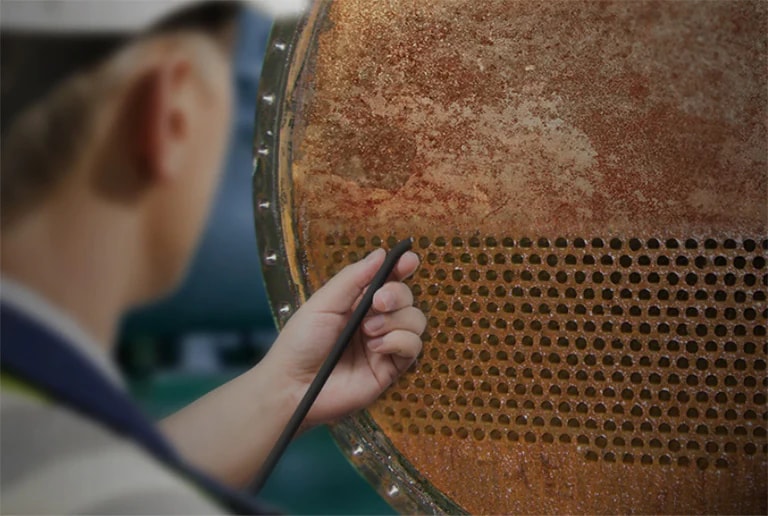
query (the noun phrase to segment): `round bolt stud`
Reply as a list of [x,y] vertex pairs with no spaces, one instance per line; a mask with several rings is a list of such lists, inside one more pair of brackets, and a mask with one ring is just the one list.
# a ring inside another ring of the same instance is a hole
[[264,257],[264,261],[265,265],[270,266],[274,266],[277,262],[277,255],[276,253],[271,251],[267,251]]

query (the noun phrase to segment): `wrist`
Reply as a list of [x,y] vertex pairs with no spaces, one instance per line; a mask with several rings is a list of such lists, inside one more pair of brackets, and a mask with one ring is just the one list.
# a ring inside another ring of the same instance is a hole
[[[295,411],[306,392],[309,384],[304,381],[298,379],[287,373],[289,368],[279,362],[277,357],[268,355],[254,367],[253,376],[259,379],[260,384],[258,392],[269,400],[265,400],[268,406],[264,407],[281,422],[281,426],[285,426]],[[305,418],[300,428],[301,432],[315,425],[308,423]]]

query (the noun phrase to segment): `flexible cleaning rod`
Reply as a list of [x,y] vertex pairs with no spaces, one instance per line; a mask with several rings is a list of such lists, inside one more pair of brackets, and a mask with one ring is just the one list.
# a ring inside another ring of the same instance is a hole
[[377,272],[347,324],[342,331],[333,347],[286,426],[252,483],[251,490],[255,493],[261,490],[266,481],[300,426],[323,387],[372,305],[374,295],[384,284],[392,272],[400,257],[412,247],[413,238],[408,238],[396,244],[388,253],[381,267]]

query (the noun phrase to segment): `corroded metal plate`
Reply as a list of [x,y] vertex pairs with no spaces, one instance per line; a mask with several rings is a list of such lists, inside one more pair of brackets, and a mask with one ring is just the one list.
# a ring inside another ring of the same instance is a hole
[[395,507],[405,511],[464,511],[482,513],[765,512],[768,471],[766,363],[768,212],[768,41],[768,6],[763,2],[488,1],[320,1],[298,26],[276,28],[262,86],[255,184],[258,232],[270,294],[279,321],[345,264],[404,236],[414,236],[424,264],[410,284],[429,321],[421,361],[370,409],[334,428],[343,448]]

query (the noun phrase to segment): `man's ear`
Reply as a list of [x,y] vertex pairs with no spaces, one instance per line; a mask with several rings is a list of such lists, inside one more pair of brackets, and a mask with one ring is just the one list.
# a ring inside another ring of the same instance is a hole
[[132,130],[136,133],[129,135],[137,143],[136,151],[142,174],[147,181],[172,181],[182,173],[185,154],[189,152],[192,126],[194,122],[196,105],[195,80],[190,59],[176,53],[163,57],[144,70],[135,83],[128,103],[129,109],[135,109],[135,124]]

